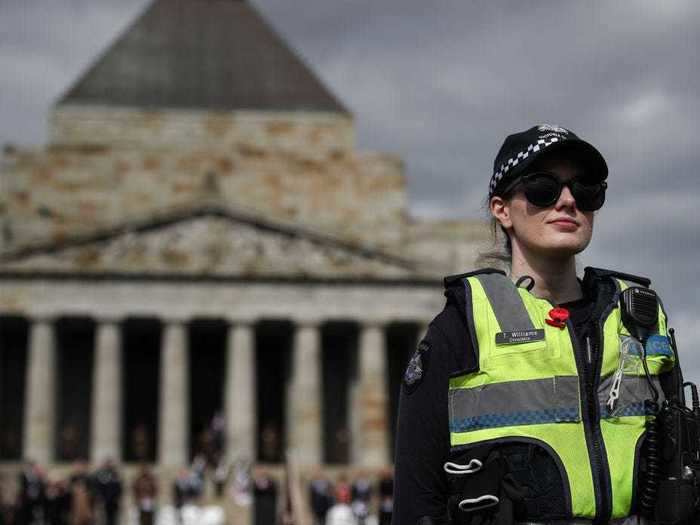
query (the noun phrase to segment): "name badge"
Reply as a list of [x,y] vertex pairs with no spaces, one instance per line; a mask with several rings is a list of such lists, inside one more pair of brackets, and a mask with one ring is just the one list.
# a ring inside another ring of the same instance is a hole
[[532,330],[518,330],[514,331],[497,333],[496,336],[495,341],[497,345],[510,344],[524,343],[537,341],[541,341],[545,339],[545,329],[534,329]]

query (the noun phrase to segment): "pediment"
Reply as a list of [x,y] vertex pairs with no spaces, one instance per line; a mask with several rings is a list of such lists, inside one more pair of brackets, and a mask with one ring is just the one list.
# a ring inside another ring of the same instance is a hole
[[419,263],[377,250],[342,241],[333,237],[285,225],[266,222],[259,218],[243,216],[220,209],[205,209],[188,213],[156,218],[139,224],[123,225],[85,237],[65,240],[51,245],[36,246],[4,254],[0,259],[0,270],[14,272],[61,272],[70,273],[181,275],[293,278],[412,278],[420,276]]

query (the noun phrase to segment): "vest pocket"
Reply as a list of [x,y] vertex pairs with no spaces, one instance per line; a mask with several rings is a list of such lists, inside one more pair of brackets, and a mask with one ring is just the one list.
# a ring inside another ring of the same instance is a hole
[[[658,334],[649,336],[644,349],[646,353],[646,362],[650,375],[658,375],[673,368],[675,361],[668,337]],[[620,354],[622,373],[629,376],[644,376],[645,372],[642,361],[642,348],[640,343],[629,335],[624,334],[620,334]]]
[[602,417],[607,418],[649,415],[646,400],[653,399],[653,390],[657,391],[661,402],[664,397],[658,375],[671,369],[674,364],[673,354],[667,340],[664,336],[655,335],[650,337],[645,347],[646,355],[646,363],[654,389],[649,385],[649,381],[646,377],[643,358],[644,349],[639,341],[626,334],[620,334],[620,344],[617,368],[614,373],[603,378],[600,383],[598,393]]

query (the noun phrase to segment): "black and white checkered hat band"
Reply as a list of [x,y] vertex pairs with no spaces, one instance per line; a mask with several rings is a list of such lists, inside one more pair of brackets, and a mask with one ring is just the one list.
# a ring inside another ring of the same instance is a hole
[[490,182],[489,191],[489,197],[493,196],[494,191],[499,183],[508,172],[522,161],[528,157],[531,153],[535,153],[555,143],[560,142],[559,137],[552,137],[548,139],[538,139],[536,144],[531,144],[524,150],[518,153],[515,157],[511,158],[506,162],[500,166],[499,171],[494,173]]

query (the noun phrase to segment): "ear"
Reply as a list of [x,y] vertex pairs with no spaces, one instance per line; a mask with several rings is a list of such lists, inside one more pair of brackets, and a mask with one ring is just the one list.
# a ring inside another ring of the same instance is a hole
[[512,221],[510,217],[510,203],[501,197],[499,196],[493,196],[489,202],[490,210],[495,219],[505,228],[508,229],[512,227]]

